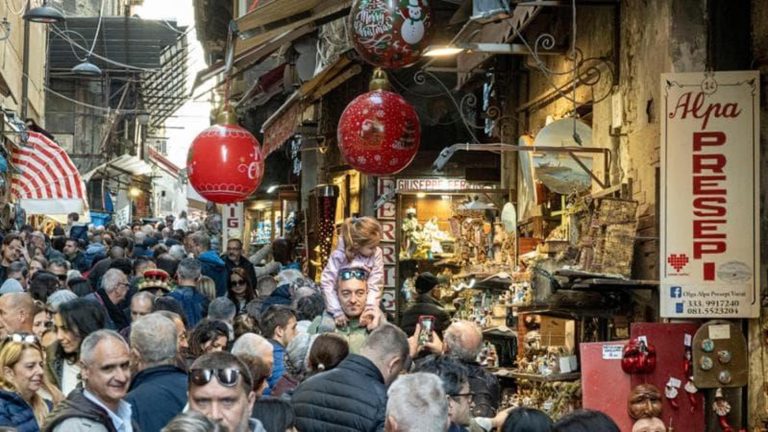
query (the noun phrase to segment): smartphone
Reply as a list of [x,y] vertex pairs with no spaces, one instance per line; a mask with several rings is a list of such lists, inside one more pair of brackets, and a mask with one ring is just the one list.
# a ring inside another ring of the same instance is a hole
[[421,331],[418,338],[419,345],[423,346],[424,345],[432,340],[432,334],[434,326],[435,317],[430,315],[420,315],[419,318],[419,323],[421,326]]

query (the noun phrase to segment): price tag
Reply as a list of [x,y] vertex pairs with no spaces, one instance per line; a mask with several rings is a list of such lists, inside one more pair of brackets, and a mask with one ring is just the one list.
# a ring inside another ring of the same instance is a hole
[[646,346],[648,345],[648,341],[646,336],[640,336],[636,339],[638,339],[638,341],[642,341]]
[[667,384],[667,386],[668,386],[676,388],[680,388],[682,384],[681,380],[678,379],[671,376]]
[[713,325],[709,326],[709,338],[713,340],[724,339],[730,339],[730,325],[726,324],[720,325]]
[[622,357],[622,353],[624,346],[622,345],[604,345],[602,348],[602,360],[620,360]]
[[691,347],[692,345],[692,337],[691,335],[686,333],[684,336],[684,346],[687,347]]

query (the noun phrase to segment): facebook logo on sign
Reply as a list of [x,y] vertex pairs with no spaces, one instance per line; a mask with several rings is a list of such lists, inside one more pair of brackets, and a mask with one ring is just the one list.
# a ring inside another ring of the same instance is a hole
[[670,288],[670,297],[673,298],[682,298],[682,287],[680,286],[673,286],[671,287]]

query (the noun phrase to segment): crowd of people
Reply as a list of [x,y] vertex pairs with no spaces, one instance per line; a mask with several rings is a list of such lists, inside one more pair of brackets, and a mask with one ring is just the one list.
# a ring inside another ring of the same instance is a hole
[[[350,218],[341,226],[339,243],[317,285],[303,274],[287,239],[279,239],[248,257],[241,240],[231,239],[217,253],[206,230],[188,231],[190,224],[169,217],[162,223],[93,228],[77,224],[76,214],[65,227],[57,227],[50,237],[30,226],[2,234],[0,278],[0,426],[23,432],[280,431],[501,431],[618,432],[616,425],[600,411],[578,411],[554,423],[545,413],[530,408],[500,409],[499,381],[476,362],[484,337],[474,322],[451,320],[430,295],[438,280],[426,272],[417,278],[418,299],[404,314],[402,330],[380,307],[383,279],[380,224],[373,218]],[[416,317],[423,313],[438,317],[436,327],[425,339]]]

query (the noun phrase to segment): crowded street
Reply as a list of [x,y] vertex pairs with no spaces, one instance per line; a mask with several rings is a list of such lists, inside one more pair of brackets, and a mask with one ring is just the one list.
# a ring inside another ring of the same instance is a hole
[[765,259],[767,130],[768,1],[705,0],[2,0],[0,10],[0,432],[768,432],[768,295]]

